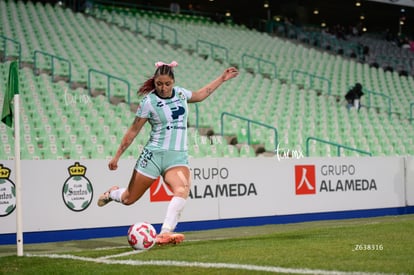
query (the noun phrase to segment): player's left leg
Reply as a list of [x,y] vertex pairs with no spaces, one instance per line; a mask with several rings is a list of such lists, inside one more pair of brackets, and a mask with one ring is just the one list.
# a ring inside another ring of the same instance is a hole
[[155,179],[146,176],[142,174],[135,169],[134,169],[129,183],[128,188],[120,188],[117,186],[112,187],[98,198],[98,206],[103,206],[111,201],[115,201],[121,203],[125,205],[130,205],[134,203],[142,197],[142,196],[151,185]]
[[146,148],[144,148],[136,164],[130,179],[129,183],[128,188],[120,188],[117,186],[112,187],[98,198],[98,206],[103,206],[112,201],[116,201],[125,205],[130,205],[134,203],[142,197],[142,196],[151,185],[159,176],[161,172],[159,168],[162,158],[162,154],[153,152]]

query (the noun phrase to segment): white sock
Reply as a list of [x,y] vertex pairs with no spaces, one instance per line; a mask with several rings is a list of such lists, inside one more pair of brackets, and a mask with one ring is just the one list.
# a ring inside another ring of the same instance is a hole
[[119,189],[111,191],[109,196],[112,200],[117,202],[121,202],[121,198],[122,194],[126,189],[127,188],[119,188]]
[[186,201],[186,199],[179,197],[174,196],[171,200],[169,204],[167,209],[167,213],[163,224],[161,229],[161,233],[168,232],[173,232],[178,222],[178,220],[185,205]]

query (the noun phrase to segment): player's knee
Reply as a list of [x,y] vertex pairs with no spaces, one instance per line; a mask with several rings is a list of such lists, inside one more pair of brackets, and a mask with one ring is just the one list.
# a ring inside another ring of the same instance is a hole
[[174,196],[182,197],[183,198],[187,198],[189,194],[190,189],[189,186],[190,185],[184,184],[180,186],[176,188],[175,188],[174,192]]
[[128,195],[122,198],[122,204],[126,205],[128,205],[126,206],[131,205],[137,201],[137,199],[131,198],[132,197]]
[[122,202],[122,204],[127,206],[133,204],[133,202],[127,199],[123,199]]

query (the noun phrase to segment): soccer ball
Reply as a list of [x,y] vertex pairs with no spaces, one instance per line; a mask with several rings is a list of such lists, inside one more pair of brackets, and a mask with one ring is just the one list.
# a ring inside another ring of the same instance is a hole
[[138,250],[147,250],[151,248],[155,245],[156,241],[156,236],[157,234],[155,229],[150,223],[144,222],[140,222],[130,226],[127,236],[128,242],[133,249]]

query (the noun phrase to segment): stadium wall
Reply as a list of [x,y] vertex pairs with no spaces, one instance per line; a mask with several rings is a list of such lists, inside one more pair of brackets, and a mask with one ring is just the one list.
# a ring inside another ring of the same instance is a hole
[[[192,184],[190,198],[182,215],[177,231],[186,231],[241,226],[298,222],[316,220],[353,218],[414,213],[414,157],[372,157],[304,158],[299,156],[295,159],[271,158],[214,158],[190,159],[192,174]],[[120,236],[125,235],[129,225],[141,221],[151,222],[159,231],[171,193],[162,180],[156,181],[151,188],[136,204],[127,207],[113,202],[101,209],[96,203],[99,195],[112,185],[126,186],[136,161],[123,159],[119,163],[118,171],[108,171],[106,160],[22,160],[22,201],[24,243],[32,243]],[[0,244],[14,244],[16,240],[16,206],[14,186],[14,161],[0,161]]]

